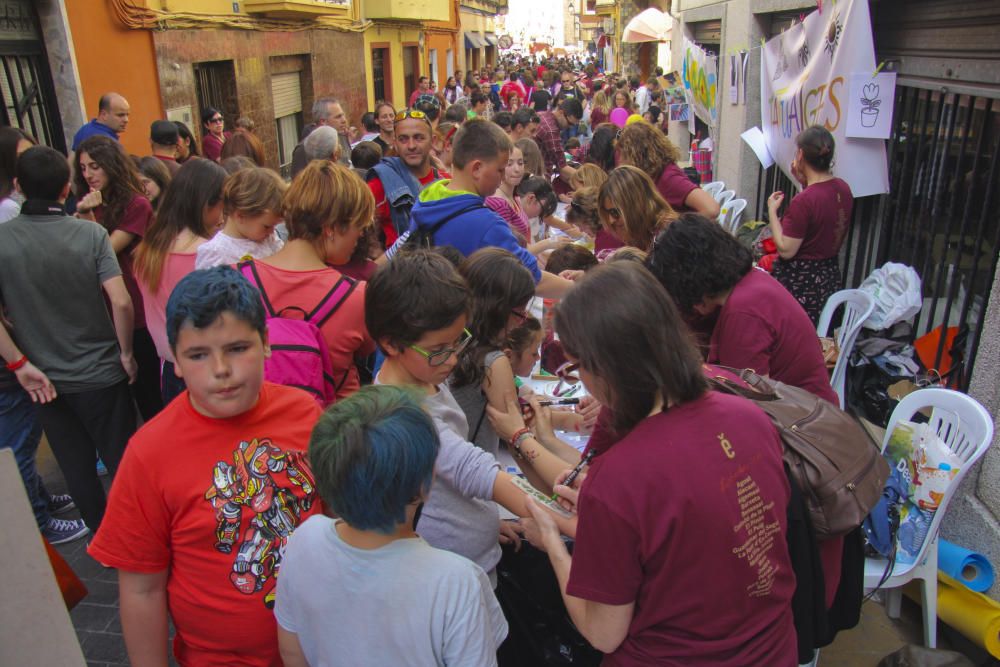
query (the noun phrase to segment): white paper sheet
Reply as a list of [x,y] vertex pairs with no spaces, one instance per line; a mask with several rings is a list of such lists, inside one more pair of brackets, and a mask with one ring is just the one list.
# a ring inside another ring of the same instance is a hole
[[768,168],[773,165],[775,161],[767,146],[765,136],[759,127],[755,126],[741,134],[741,138],[749,145],[764,168]]

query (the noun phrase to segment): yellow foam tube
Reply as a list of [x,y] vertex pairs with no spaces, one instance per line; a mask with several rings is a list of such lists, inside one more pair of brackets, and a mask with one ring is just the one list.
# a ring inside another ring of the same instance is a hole
[[[960,632],[971,641],[988,651],[994,658],[1000,658],[1000,604],[980,593],[974,592],[939,570],[937,613],[940,619],[948,625]],[[919,582],[915,581],[904,587],[905,594],[919,604],[921,600]]]

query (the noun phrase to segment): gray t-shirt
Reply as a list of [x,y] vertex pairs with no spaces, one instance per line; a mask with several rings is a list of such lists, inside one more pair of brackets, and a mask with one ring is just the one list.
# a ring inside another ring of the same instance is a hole
[[359,549],[344,542],[337,533],[334,520],[317,514],[300,525],[290,539],[284,554],[278,579],[275,618],[282,628],[297,635],[308,663],[315,667],[341,665],[381,667],[389,665],[489,667],[496,664],[496,650],[507,634],[508,627],[484,571],[464,557],[432,547],[421,538],[400,539],[374,550]]
[[[477,446],[495,456],[499,454],[499,438],[485,414],[487,399],[480,385],[467,385],[459,388],[450,387],[454,398],[465,414],[469,429],[468,439]],[[494,362],[504,356],[502,351],[492,351],[485,355],[483,364],[486,374],[490,373],[490,369]]]
[[435,480],[417,526],[417,532],[432,545],[465,556],[484,569],[494,584],[496,580],[495,568],[501,557],[499,542],[499,509],[492,499],[494,485],[500,466],[494,456],[467,441],[469,427],[464,414],[445,384],[441,384],[437,394],[425,397],[423,407],[430,415],[437,429],[441,443],[435,466]]
[[120,352],[111,317],[104,299],[102,283],[122,274],[106,230],[92,222],[61,215],[21,215],[0,226],[0,297],[13,324],[12,336],[33,364],[46,374],[60,393],[73,393],[109,387],[126,378],[120,359]]
[[454,552],[475,562],[487,573],[494,584],[496,580],[495,568],[501,557],[499,542],[499,511],[496,503],[492,501],[494,485],[500,466],[495,457],[467,441],[469,427],[464,414],[445,384],[440,384],[436,394],[425,396],[422,406],[432,418],[440,439],[440,449],[435,462],[435,479],[417,525],[417,532],[432,546]]

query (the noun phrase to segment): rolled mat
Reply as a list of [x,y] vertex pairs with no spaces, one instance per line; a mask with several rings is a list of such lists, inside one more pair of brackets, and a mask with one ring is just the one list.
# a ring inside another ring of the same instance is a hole
[[977,592],[986,592],[994,583],[994,571],[992,565],[985,556],[954,544],[942,539],[939,543],[938,561],[939,569],[960,583]]
[[[1000,604],[982,594],[970,590],[939,570],[938,575],[938,594],[937,609],[938,617],[948,625],[958,631],[975,644],[983,648],[996,658],[1000,658]],[[904,587],[905,594],[919,604],[921,600],[919,582],[913,581]]]

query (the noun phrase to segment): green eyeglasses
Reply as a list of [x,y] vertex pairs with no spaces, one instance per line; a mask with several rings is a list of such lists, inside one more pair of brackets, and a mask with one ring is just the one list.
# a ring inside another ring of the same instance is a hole
[[407,346],[417,352],[426,358],[430,367],[437,367],[442,365],[448,361],[453,354],[461,354],[466,348],[472,340],[472,334],[466,327],[461,337],[455,346],[437,351],[432,353],[412,344]]

